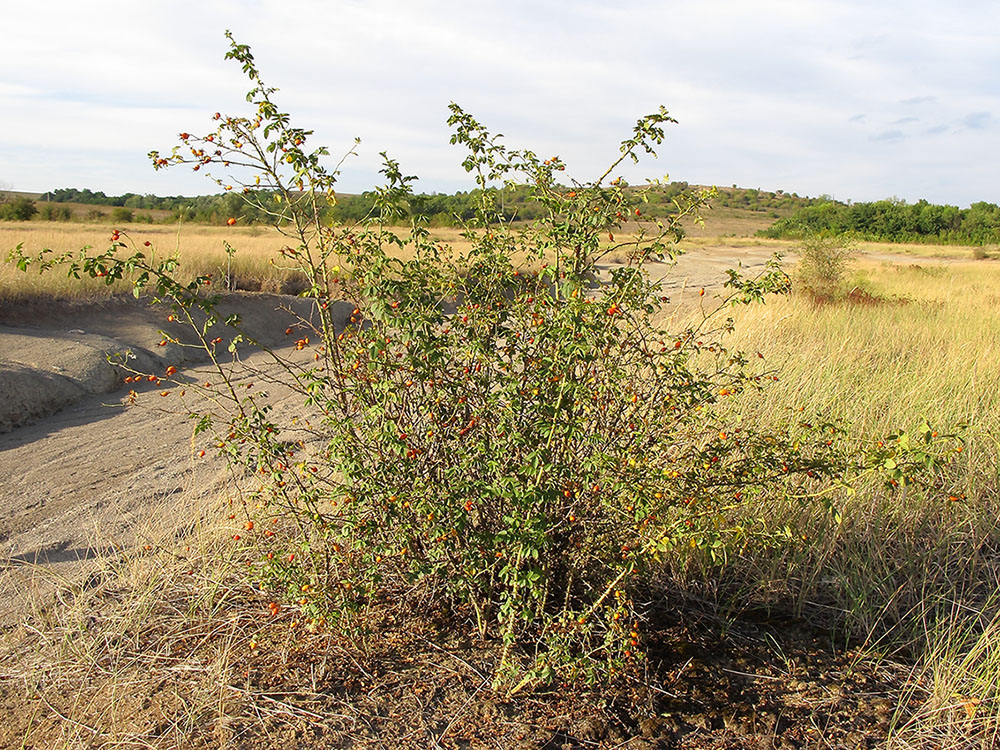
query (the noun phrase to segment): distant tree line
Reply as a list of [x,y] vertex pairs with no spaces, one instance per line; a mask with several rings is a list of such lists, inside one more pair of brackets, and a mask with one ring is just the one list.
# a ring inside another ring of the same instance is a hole
[[137,209],[154,210],[158,209],[171,210],[184,206],[189,202],[198,199],[179,196],[167,197],[161,197],[149,194],[141,195],[133,193],[128,193],[117,196],[109,196],[101,191],[91,191],[90,189],[63,188],[45,193],[40,197],[41,201],[61,203],[72,202],[86,204]]
[[[157,210],[170,212],[164,221],[181,221],[201,223],[223,223],[231,216],[239,217],[241,223],[268,223],[272,217],[249,203],[238,192],[196,197],[141,195],[130,193],[113,197],[86,189],[65,188],[45,193],[40,200],[58,203],[74,203],[116,207],[115,220],[132,220],[124,212]],[[410,215],[427,217],[434,226],[456,226],[472,218],[482,191],[474,190],[469,192],[417,194],[409,198]],[[530,200],[527,186],[492,191],[494,200],[509,220],[531,220],[540,217],[541,207]],[[338,194],[336,205],[326,208],[327,218],[346,222],[361,220],[375,210],[375,192],[366,192],[358,195]],[[281,207],[267,191],[260,191],[249,197],[278,213]]]
[[967,210],[947,205],[936,205],[923,200],[910,204],[897,199],[872,202],[848,204],[829,200],[815,205],[802,207],[793,214],[778,221],[758,234],[772,238],[793,238],[806,234],[819,235],[852,234],[860,239],[889,242],[933,242],[946,244],[988,245],[1000,243],[1000,207],[986,202],[973,203]]
[[[73,219],[100,220],[108,218],[117,223],[189,222],[221,225],[230,217],[237,217],[242,224],[271,223],[273,216],[266,210],[273,208],[275,215],[282,208],[273,195],[263,190],[247,196],[234,192],[195,197],[143,195],[132,193],[111,196],[88,189],[63,188],[44,193],[30,210],[31,199],[19,199],[17,210],[7,209],[9,213],[25,219],[35,217],[52,221],[68,221]],[[459,226],[473,217],[483,192],[478,190],[450,193],[425,193],[412,195],[409,200],[410,216],[424,216],[432,226]],[[713,205],[753,211],[770,211],[773,215],[811,205],[821,199],[801,198],[795,193],[735,187],[718,189]],[[499,214],[509,221],[531,221],[539,218],[545,209],[531,198],[531,189],[525,185],[489,189],[488,193]],[[375,206],[374,191],[360,194],[339,194],[335,205],[325,209],[326,219],[348,222],[361,220],[372,212]],[[667,216],[675,210],[673,200],[693,187],[683,180],[658,185],[647,193],[648,203],[645,213],[649,216]],[[66,203],[93,205],[94,209],[77,217]],[[245,201],[246,196],[264,206],[264,211]],[[4,208],[0,205],[0,218],[15,218],[4,214]]]
[[[196,197],[142,195],[130,193],[113,197],[87,189],[63,188],[41,195],[42,218],[57,220],[71,218],[67,212],[45,207],[63,203],[86,204],[111,208],[111,220],[122,222],[153,222],[153,217],[147,211],[170,212],[160,220],[166,222],[223,223],[230,217],[238,217],[241,223],[268,223],[273,219],[268,213],[248,204],[241,194],[232,192]],[[409,200],[410,215],[426,217],[432,226],[458,226],[475,216],[475,207],[481,199],[482,191],[477,189],[449,194],[439,193],[414,194]],[[541,216],[543,207],[531,199],[529,186],[509,186],[504,188],[491,188],[488,192],[500,215],[509,221],[531,221]],[[359,194],[339,194],[335,205],[327,208],[327,219],[349,222],[361,220],[375,209],[375,195],[372,191]],[[659,186],[649,193],[649,215],[666,215],[675,210],[671,201],[690,187],[687,182],[671,182]],[[272,195],[260,190],[250,197],[276,212],[281,208]]]
[[[228,217],[243,214],[248,207],[241,195],[232,193],[196,197],[143,195],[131,193],[110,197],[101,191],[92,191],[88,189],[63,188],[44,193],[41,197],[43,211],[46,204],[55,203],[74,203],[98,206],[111,207],[110,215],[113,221],[151,223],[155,220],[149,211],[170,212],[161,220],[169,222],[184,221],[202,223],[224,223]],[[250,222],[262,220],[263,216],[247,217]],[[91,215],[86,218],[97,218]]]

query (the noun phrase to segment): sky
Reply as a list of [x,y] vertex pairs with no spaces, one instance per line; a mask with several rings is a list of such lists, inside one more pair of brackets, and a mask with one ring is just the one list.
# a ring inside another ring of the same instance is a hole
[[750,187],[856,201],[896,198],[965,206],[977,201],[1000,203],[1000,4],[992,0],[957,0],[949,6],[936,0],[702,0],[698,2],[639,0],[557,2],[546,0],[326,0],[109,1],[8,3],[0,25],[0,188],[37,192],[63,187],[164,195],[217,193],[217,185],[182,166],[154,173],[146,156],[154,148],[167,153],[181,131],[210,132],[212,113],[250,114],[244,97],[249,86],[237,64],[225,60],[227,28],[253,51],[265,82],[280,89],[275,98],[299,126],[317,131],[313,141],[342,154],[360,137],[358,155],[347,160],[339,184],[343,192],[360,192],[379,184],[380,151],[386,151],[418,179],[418,192],[451,192],[472,187],[458,148],[449,144],[448,105],[453,100],[511,145],[565,160],[568,177],[584,182],[603,173],[638,117],[664,105],[677,120],[655,158],[619,171],[631,182],[667,177],[696,184]]

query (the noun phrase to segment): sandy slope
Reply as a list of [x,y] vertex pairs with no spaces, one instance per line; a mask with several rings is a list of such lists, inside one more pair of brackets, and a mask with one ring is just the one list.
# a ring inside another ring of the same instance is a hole
[[0,476],[7,477],[0,490],[0,560],[7,562],[0,571],[0,624],[11,620],[29,597],[47,589],[57,577],[74,577],[88,566],[79,564],[119,545],[134,543],[138,529],[176,502],[199,502],[217,490],[225,468],[210,461],[193,462],[189,448],[190,428],[183,416],[138,405],[125,408],[118,403],[121,394],[90,396],[44,420],[0,436]]
[[[210,362],[198,361],[195,350],[172,344],[161,347],[162,329],[183,336],[184,330],[166,322],[167,312],[130,300],[95,306],[64,305],[40,310],[7,311],[0,333],[0,432],[0,492],[0,622],[10,622],[34,588],[59,577],[75,577],[88,568],[86,561],[121,545],[137,543],[144,525],[169,516],[175,503],[196,504],[216,496],[225,476],[224,466],[209,456],[196,458],[189,412],[200,407],[193,390],[181,404],[174,389],[169,399],[158,396],[168,384],[123,384],[127,372],[109,363],[109,355],[130,351],[129,365],[140,371],[163,374],[168,364],[180,368],[176,380],[192,382],[211,378]],[[240,311],[246,329],[270,346],[288,345],[284,330],[297,319],[286,307],[308,316],[308,308],[298,300],[267,295],[255,295],[225,301],[223,312]],[[231,365],[238,379],[271,361],[268,354],[258,351]],[[290,394],[272,393],[279,406]],[[139,392],[136,403],[129,405],[131,388]],[[227,341],[233,332],[217,331]]]

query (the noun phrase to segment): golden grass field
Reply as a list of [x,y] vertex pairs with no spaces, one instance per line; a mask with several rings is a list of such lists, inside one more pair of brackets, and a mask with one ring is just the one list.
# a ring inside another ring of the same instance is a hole
[[[228,270],[235,276],[236,288],[254,291],[297,291],[293,272],[281,266],[278,251],[290,242],[271,227],[217,227],[193,224],[157,225],[135,224],[118,227],[125,239],[147,254],[152,250],[159,258],[177,254],[181,262],[181,278],[186,280],[208,272],[221,279]],[[9,251],[20,244],[26,254],[33,255],[47,248],[57,253],[74,252],[88,245],[100,252],[110,245],[111,223],[31,222],[0,222],[0,253],[5,257]],[[679,248],[711,252],[718,248],[751,248],[769,252],[794,253],[795,243],[787,240],[773,240],[753,237],[753,232],[768,225],[773,220],[764,214],[723,208],[708,213],[704,226],[692,225]],[[0,302],[12,302],[37,296],[76,299],[100,298],[130,291],[124,283],[108,285],[97,279],[75,280],[58,273],[40,277],[35,273],[24,274],[9,264],[0,265]],[[927,258],[971,259],[972,248],[943,245],[860,243],[858,250],[864,254],[888,254]],[[435,228],[430,231],[433,238],[461,253],[470,246],[459,229]],[[224,246],[228,241],[237,251],[230,266]],[[151,248],[144,247],[146,241],[153,243]]]
[[[269,291],[279,291],[281,278],[288,276],[267,262],[278,257],[278,252],[287,242],[272,229],[215,227],[188,224],[170,225],[137,225],[120,226],[124,239],[147,254],[151,251],[161,258],[176,254],[181,260],[181,277],[187,279],[203,273],[225,274],[227,259],[223,242],[228,241],[239,249],[236,266],[242,274],[258,280],[273,279],[275,286]],[[33,221],[0,223],[0,246],[5,254],[21,243],[26,254],[32,255],[51,248],[56,254],[75,252],[88,245],[99,253],[111,245],[111,224],[83,224]],[[35,273],[24,274],[5,262],[0,268],[0,300],[12,301],[38,295],[77,299],[98,298],[130,291],[125,284],[107,285],[96,279],[75,280],[58,273],[39,276]],[[144,247],[146,241],[153,243],[151,248]]]
[[[297,274],[283,265],[278,251],[294,243],[274,229],[266,227],[217,227],[193,224],[157,225],[136,224],[117,227],[122,234],[122,239],[136,249],[160,258],[176,255],[180,261],[180,279],[187,280],[206,273],[222,279],[229,270],[235,278],[235,288],[249,291],[296,292],[302,288],[290,282]],[[0,246],[4,256],[19,244],[27,255],[35,255],[45,249],[51,249],[56,254],[74,252],[88,246],[100,253],[111,244],[112,225],[30,221],[0,223]],[[126,283],[107,284],[97,279],[73,279],[57,272],[40,276],[35,272],[24,274],[7,262],[0,265],[0,302],[43,297],[81,300],[128,293],[130,289]],[[461,253],[471,245],[459,229],[437,228],[431,231],[432,237]],[[226,241],[237,250],[230,265],[225,248]],[[400,228],[399,232],[405,235],[408,229]]]
[[761,414],[773,413],[778,406],[794,406],[844,420],[861,433],[872,434],[906,424],[922,416],[945,422],[973,421],[1000,424],[1000,392],[995,388],[1000,357],[1000,263],[982,261],[890,263],[862,259],[855,262],[848,284],[870,291],[877,301],[867,304],[817,304],[798,294],[773,300],[762,306],[735,310],[736,333],[733,345],[762,352],[781,372],[782,386],[755,398],[751,407]]

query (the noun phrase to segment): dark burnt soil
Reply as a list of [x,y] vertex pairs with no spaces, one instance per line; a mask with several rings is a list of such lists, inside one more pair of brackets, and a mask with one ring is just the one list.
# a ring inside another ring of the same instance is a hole
[[196,636],[176,642],[172,656],[111,692],[53,675],[28,694],[14,680],[0,681],[0,705],[11,720],[0,732],[0,745],[44,748],[73,737],[72,747],[112,746],[266,748],[632,748],[873,748],[883,746],[899,693],[898,674],[835,647],[827,635],[797,621],[722,622],[698,612],[663,612],[645,629],[649,656],[644,668],[605,686],[562,685],[506,696],[490,688],[490,670],[499,657],[499,645],[454,634],[468,632],[468,624],[427,616],[388,614],[380,624],[379,636],[362,649],[329,635],[302,633],[282,617],[270,621],[216,679],[217,705],[196,710],[192,674],[206,640]]
[[[366,664],[359,662],[329,679],[321,691],[340,696],[338,711],[353,717],[331,730],[302,728],[295,736],[302,746],[386,747],[513,748],[735,748],[876,747],[884,742],[895,703],[892,683],[869,666],[863,667],[830,647],[829,639],[798,624],[738,625],[724,637],[706,622],[695,626],[662,621],[650,636],[650,659],[643,673],[599,689],[565,685],[507,699],[489,690],[488,668],[497,658],[496,649],[459,642],[434,647],[433,632],[391,632]],[[251,671],[251,685],[262,692],[286,690],[308,673],[312,655],[307,651],[288,664],[288,674]]]

